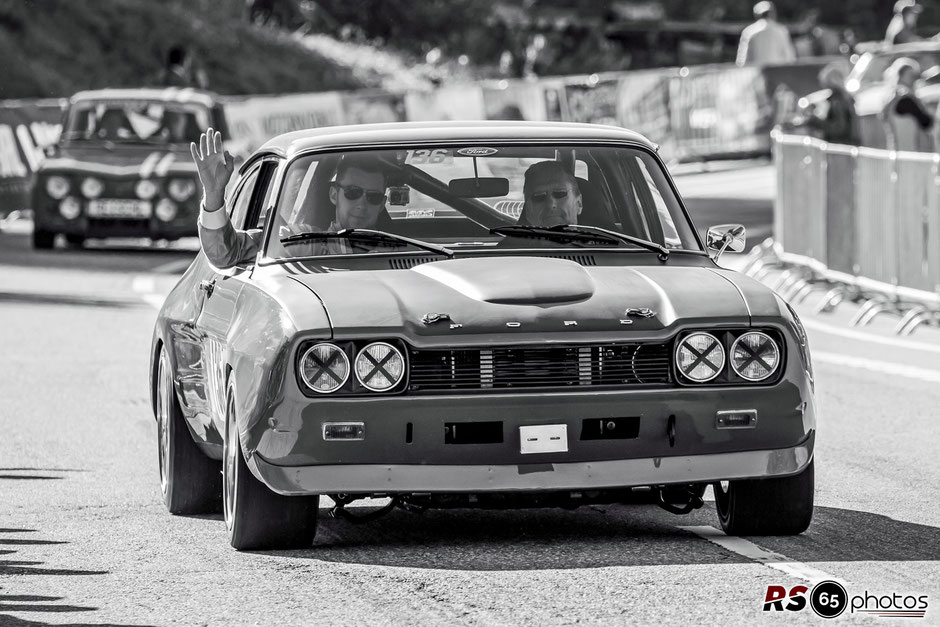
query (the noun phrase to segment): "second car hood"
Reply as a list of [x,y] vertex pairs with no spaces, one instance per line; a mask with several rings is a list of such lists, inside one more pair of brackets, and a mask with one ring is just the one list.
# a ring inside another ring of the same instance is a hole
[[138,144],[124,145],[116,144],[110,149],[103,144],[91,143],[76,146],[70,145],[61,148],[56,156],[48,158],[42,163],[42,169],[50,171],[79,171],[84,173],[125,177],[137,176],[141,178],[146,178],[195,172],[195,166],[188,151],[173,149],[167,146]]
[[622,334],[627,331],[644,331],[654,334],[682,320],[750,322],[747,304],[731,278],[706,267],[672,266],[585,266],[563,259],[512,256],[446,260],[419,265],[409,270],[339,272],[292,275],[318,295],[327,311],[336,336],[404,335],[419,344],[445,338],[448,343],[460,343],[458,338],[485,335],[491,342],[493,334],[547,338],[546,333],[580,333]]

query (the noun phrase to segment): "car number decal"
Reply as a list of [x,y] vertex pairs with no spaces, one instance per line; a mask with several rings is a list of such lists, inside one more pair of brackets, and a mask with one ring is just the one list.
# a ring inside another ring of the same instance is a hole
[[431,150],[425,149],[419,149],[415,150],[409,149],[406,156],[405,163],[410,165],[441,164],[453,164],[453,155],[449,149],[435,149]]

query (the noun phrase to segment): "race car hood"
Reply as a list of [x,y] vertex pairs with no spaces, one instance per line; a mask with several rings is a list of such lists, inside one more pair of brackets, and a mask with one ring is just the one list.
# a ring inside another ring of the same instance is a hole
[[553,340],[558,333],[593,333],[622,338],[625,332],[644,332],[655,335],[678,322],[726,323],[749,324],[751,312],[745,296],[750,290],[763,307],[778,308],[768,288],[747,284],[744,290],[736,284],[736,273],[724,273],[712,268],[682,266],[586,267],[564,259],[513,256],[446,260],[422,264],[407,270],[292,275],[318,295],[328,313],[336,338],[375,335],[402,335],[419,344],[446,341],[448,345],[476,335],[476,341],[506,341],[505,335]]
[[184,150],[182,146],[172,146],[136,144],[124,145],[115,143],[107,145],[95,142],[86,144],[80,143],[61,147],[55,156],[46,159],[41,166],[42,172],[78,172],[103,176],[134,177],[146,178],[185,174],[190,175],[195,174],[196,170],[188,149]]

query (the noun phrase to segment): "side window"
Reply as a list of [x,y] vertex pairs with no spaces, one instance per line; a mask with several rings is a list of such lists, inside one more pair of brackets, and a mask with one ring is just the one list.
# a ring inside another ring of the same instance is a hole
[[241,183],[236,190],[234,196],[234,200],[231,204],[232,210],[230,216],[232,224],[237,228],[244,228],[246,215],[247,215],[258,179],[260,168],[256,167],[247,174],[246,174]]
[[273,203],[275,191],[274,180],[274,175],[278,166],[278,161],[266,160],[262,165],[258,180],[256,197],[258,201],[252,210],[249,212],[248,219],[249,224],[254,225],[248,228],[263,228],[269,212]]

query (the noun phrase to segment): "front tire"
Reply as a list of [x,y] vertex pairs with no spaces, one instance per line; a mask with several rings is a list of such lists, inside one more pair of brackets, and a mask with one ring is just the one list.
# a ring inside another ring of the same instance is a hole
[[160,355],[157,376],[156,411],[158,434],[158,456],[162,496],[168,511],[172,514],[197,514],[218,513],[221,509],[222,481],[220,463],[206,456],[196,445],[182,415],[173,384],[173,377],[166,348],[162,347]]
[[814,460],[811,460],[803,471],[791,477],[729,481],[714,484],[716,509],[722,529],[729,535],[796,535],[806,530],[812,520],[814,497]]
[[35,226],[32,235],[33,249],[42,249],[46,250],[54,248],[56,233]]
[[83,248],[86,240],[86,236],[75,234],[66,234],[65,238],[67,243],[70,248],[79,249]]
[[224,508],[225,520],[231,545],[238,550],[301,549],[310,547],[315,536],[319,509],[319,496],[284,496],[275,493],[253,476],[245,460],[239,440],[235,418],[234,383],[230,381],[226,405],[226,427],[223,462]]

